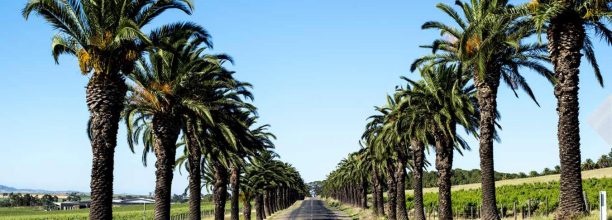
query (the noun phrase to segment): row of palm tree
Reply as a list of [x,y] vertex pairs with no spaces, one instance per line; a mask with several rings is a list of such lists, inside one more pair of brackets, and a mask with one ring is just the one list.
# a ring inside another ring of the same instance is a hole
[[[339,164],[338,168],[330,174],[324,184],[325,195],[337,198],[337,191],[352,183],[341,177],[347,176],[357,176],[351,172],[364,173],[359,181],[371,182],[373,195],[373,210],[376,215],[385,215],[390,219],[408,219],[408,212],[406,208],[405,181],[407,177],[406,169],[412,170],[415,199],[415,218],[424,220],[422,190],[422,175],[425,164],[425,149],[430,146],[436,153],[435,166],[438,171],[439,201],[440,219],[452,219],[450,194],[452,161],[455,150],[461,151],[470,148],[457,133],[457,125],[462,126],[469,134],[476,135],[478,126],[479,112],[475,95],[475,87],[469,84],[470,79],[457,65],[432,65],[420,69],[422,79],[418,81],[407,79],[407,86],[398,87],[393,96],[387,96],[387,105],[377,108],[379,114],[371,116],[362,138],[364,148]],[[383,193],[383,188],[387,188],[387,208],[385,212]],[[361,184],[367,187],[360,190],[366,193],[368,184]],[[365,204],[365,197],[357,199]]]
[[[435,6],[451,18],[452,25],[431,21],[424,23],[422,28],[438,30],[442,36],[429,45],[421,46],[432,50],[432,54],[418,58],[411,66],[412,71],[419,70],[422,79],[418,81],[408,79],[408,86],[398,88],[393,96],[387,96],[387,106],[376,108],[381,113],[371,117],[363,136],[364,150],[360,150],[359,156],[351,155],[350,160],[369,158],[368,161],[341,162],[336,170],[329,175],[325,185],[327,196],[338,197],[337,192],[355,181],[338,177],[346,175],[347,164],[371,163],[360,172],[371,173],[367,178],[372,183],[374,213],[384,214],[382,203],[382,184],[388,189],[388,203],[387,218],[392,219],[407,219],[405,207],[397,204],[405,204],[403,185],[408,162],[414,179],[415,201],[415,215],[417,219],[423,219],[421,174],[424,164],[424,149],[432,148],[436,153],[435,166],[438,171],[439,209],[441,219],[452,219],[450,179],[454,150],[469,150],[469,146],[456,133],[457,125],[463,127],[467,133],[478,138],[482,179],[482,219],[500,219],[496,206],[493,152],[494,141],[499,139],[495,130],[501,126],[496,122],[500,115],[497,109],[497,92],[502,81],[517,94],[516,90],[523,90],[539,105],[532,91],[521,74],[522,70],[528,69],[545,77],[553,84],[558,102],[557,111],[559,115],[558,135],[561,173],[560,203],[556,218],[569,219],[586,213],[581,183],[578,108],[578,70],[583,53],[593,68],[599,82],[604,85],[587,28],[591,29],[608,44],[612,44],[612,32],[606,26],[612,19],[612,0],[533,0],[529,3],[517,6],[510,5],[507,0],[494,0],[488,1],[472,0],[468,2],[456,1],[456,9],[449,5],[441,4]],[[534,38],[538,38],[544,30],[549,41],[529,42]],[[547,63],[552,63],[554,71],[547,69]]]
[[[154,28],[147,34],[141,30],[158,16],[171,9],[177,9],[191,15],[194,2],[186,0],[29,0],[22,12],[26,20],[31,13],[38,14],[59,31],[52,39],[52,53],[57,63],[59,55],[68,54],[76,56],[82,73],[91,76],[86,91],[89,111],[88,134],[91,141],[93,156],[91,183],[90,219],[112,219],[114,154],[119,123],[123,119],[126,125],[128,146],[134,151],[136,145],[143,145],[142,161],[146,167],[148,153],[153,152],[156,158],[155,219],[170,219],[171,186],[174,170],[184,165],[189,174],[189,207],[190,219],[200,219],[202,185],[212,188],[215,207],[215,219],[224,219],[229,184],[231,188],[231,219],[238,219],[239,198],[243,197],[244,215],[250,220],[250,202],[255,199],[257,218],[261,219],[280,209],[285,208],[305,195],[307,190],[298,172],[290,165],[276,160],[272,150],[274,137],[268,130],[269,125],[257,126],[257,109],[249,102],[253,97],[250,91],[250,84],[237,80],[224,65],[233,60],[226,54],[212,54],[208,52],[212,47],[210,36],[203,27],[191,22],[178,22]],[[183,155],[177,155],[177,149],[184,148]]]
[[[245,219],[250,219],[251,211],[251,203],[254,199],[255,204],[256,220],[262,220],[278,211],[286,208],[298,200],[303,200],[305,196],[309,194],[307,187],[297,170],[291,165],[274,158],[278,156],[273,153],[266,153],[261,158],[245,166],[245,171],[244,180],[239,187],[244,192],[239,196],[244,206],[243,211]],[[232,219],[238,219],[237,214],[232,213]],[[232,203],[232,209],[237,208]]]

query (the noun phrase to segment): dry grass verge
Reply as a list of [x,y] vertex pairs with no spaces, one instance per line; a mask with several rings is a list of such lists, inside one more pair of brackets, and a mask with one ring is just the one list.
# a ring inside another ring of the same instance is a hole
[[329,198],[322,198],[325,204],[325,206],[331,210],[340,211],[346,214],[351,218],[353,219],[368,220],[383,220],[386,218],[382,217],[376,217],[371,209],[365,209],[358,207],[357,207],[342,203],[337,200]]
[[279,216],[282,216],[287,213],[290,213],[295,210],[299,208],[301,205],[303,201],[304,200],[299,200],[294,203],[294,204],[287,208],[277,212],[273,214],[269,217],[266,219],[271,220],[275,219]]

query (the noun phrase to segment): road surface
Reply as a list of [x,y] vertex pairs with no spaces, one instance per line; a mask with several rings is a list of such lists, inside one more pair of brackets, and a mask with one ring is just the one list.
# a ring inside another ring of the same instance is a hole
[[298,208],[293,210],[284,212],[279,214],[278,216],[274,216],[274,220],[287,219],[310,220],[329,220],[338,219],[342,220],[351,219],[350,217],[343,213],[338,211],[333,211],[329,209],[324,206],[324,202],[318,199],[314,198],[308,198],[303,201]]

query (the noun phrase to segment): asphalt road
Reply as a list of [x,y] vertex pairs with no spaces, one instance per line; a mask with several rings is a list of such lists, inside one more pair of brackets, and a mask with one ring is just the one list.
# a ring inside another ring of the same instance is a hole
[[329,209],[324,206],[324,202],[318,199],[314,198],[308,198],[304,200],[298,208],[293,210],[274,217],[274,219],[288,219],[311,220],[328,220],[341,219],[339,220],[351,219],[350,217],[342,213],[337,211],[333,211]]

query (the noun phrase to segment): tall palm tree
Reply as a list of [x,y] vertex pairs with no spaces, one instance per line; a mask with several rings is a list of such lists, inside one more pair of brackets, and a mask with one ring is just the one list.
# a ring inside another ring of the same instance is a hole
[[520,67],[531,69],[553,81],[553,74],[541,63],[550,61],[543,53],[547,45],[535,44],[525,44],[521,41],[535,33],[533,22],[519,17],[508,15],[512,8],[506,0],[481,1],[475,0],[469,4],[457,0],[457,4],[463,13],[463,17],[450,6],[441,3],[436,6],[455,21],[455,27],[433,21],[427,22],[423,25],[423,29],[438,29],[445,38],[436,40],[433,44],[425,47],[433,49],[434,54],[417,59],[413,64],[412,69],[429,61],[436,63],[458,63],[470,71],[466,72],[473,77],[477,91],[478,102],[481,109],[480,122],[479,147],[482,178],[482,215],[484,219],[499,219],[496,206],[493,153],[493,142],[496,138],[495,125],[497,116],[497,95],[499,84],[502,79],[512,90],[523,89],[535,102],[535,98],[529,86],[519,72]]
[[[232,191],[231,204],[231,216],[238,219],[238,201],[241,169],[246,162],[244,157],[257,157],[268,148],[274,147],[267,135],[274,136],[266,131],[268,125],[254,128],[248,128],[254,125],[256,118],[252,116],[250,111],[237,112],[230,113],[226,119],[228,127],[234,133],[235,139],[234,143],[221,143],[213,144],[213,149],[209,149],[210,153],[209,160],[213,165],[215,177],[214,179],[215,183],[213,188],[214,194],[213,199],[215,203],[215,219],[224,219],[225,204],[227,185],[229,183]],[[223,148],[223,146],[229,146],[229,148]],[[266,132],[264,133],[258,133],[256,132]],[[211,138],[215,138],[214,134]]]
[[[273,145],[264,145],[264,143],[258,142],[256,135],[261,135],[258,133],[252,133],[260,130],[249,131],[249,127],[253,125],[256,121],[256,108],[250,104],[243,101],[242,99],[252,99],[252,95],[248,90],[251,86],[250,84],[233,80],[227,89],[218,90],[220,109],[212,111],[212,115],[217,119],[214,125],[208,126],[207,132],[201,133],[200,137],[205,139],[206,146],[204,151],[208,159],[214,166],[216,186],[216,207],[215,218],[220,219],[224,218],[225,202],[222,198],[225,191],[222,189],[228,181],[232,186],[232,210],[236,211],[238,206],[238,199],[240,180],[240,167],[243,165],[245,156],[256,156],[261,151],[268,147],[273,147]],[[229,169],[230,180],[225,179],[226,173],[225,169]],[[233,212],[232,216],[237,217],[237,213]],[[267,126],[263,126],[262,130],[266,130]]]
[[[422,182],[423,169],[425,165],[425,143],[432,142],[432,135],[428,132],[427,119],[421,116],[422,112],[428,109],[419,109],[423,105],[408,105],[406,99],[410,97],[406,95],[405,91],[411,89],[409,85],[406,89],[399,86],[395,94],[395,99],[399,100],[399,102],[393,110],[395,115],[398,117],[393,129],[400,133],[401,137],[404,142],[409,142],[410,146],[408,150],[411,158],[411,162],[410,167],[412,171],[413,179],[414,211],[415,219],[424,220],[423,187]],[[404,79],[408,78],[402,77]]]
[[[387,218],[392,219],[397,219],[397,180],[395,176],[397,169],[397,152],[395,139],[392,132],[386,131],[385,126],[390,112],[389,108],[383,107],[374,107],[380,113],[369,117],[369,121],[366,125],[366,129],[362,137],[366,143],[376,163],[374,170],[375,175],[374,184],[377,188],[374,195],[380,215],[385,215],[384,209],[383,184],[386,184],[387,188],[387,197],[388,207],[386,214]],[[393,105],[392,101],[388,96],[388,101]]]
[[202,117],[197,112],[184,110],[182,113],[184,122],[183,133],[186,146],[184,154],[176,161],[180,168],[186,162],[189,173],[190,211],[190,218],[198,220],[200,215],[201,175],[202,151],[207,155],[210,150],[210,146],[204,143],[211,143],[213,140],[210,135],[212,129],[221,129],[229,132],[225,132],[215,138],[226,140],[233,140],[237,136],[244,136],[239,134],[233,134],[240,131],[230,132],[227,119],[233,117],[228,115],[227,109],[238,108],[249,106],[241,100],[239,94],[248,97],[252,94],[246,89],[249,85],[235,80],[232,76],[232,72],[226,70],[221,65],[226,59],[226,55],[214,55],[219,60],[213,65],[202,65],[198,75],[198,79],[188,82],[194,84],[195,88],[191,90],[195,99],[191,106],[200,106],[192,109],[201,111],[207,117]]
[[[133,71],[128,77],[129,81],[129,90],[124,114],[128,133],[128,143],[132,149],[134,144],[142,135],[144,146],[143,162],[146,166],[146,155],[147,151],[154,151],[156,158],[156,188],[155,192],[156,202],[156,219],[167,219],[170,215],[171,186],[176,152],[176,144],[181,128],[187,124],[181,121],[183,114],[194,115],[213,121],[203,112],[208,111],[207,105],[198,102],[195,87],[204,87],[213,80],[219,80],[213,76],[201,76],[207,74],[214,75],[204,71],[201,67],[218,66],[218,56],[201,57],[198,51],[202,51],[198,46],[204,42],[195,32],[194,35],[186,35],[181,38],[171,37],[159,41],[177,50],[173,52],[157,48],[149,52],[148,60],[140,59]],[[196,85],[192,82],[201,82]]]
[[590,33],[602,38],[608,45],[612,45],[612,31],[607,27],[612,21],[612,5],[609,0],[541,0],[530,2],[523,7],[535,22],[540,31],[547,24],[548,51],[553,65],[557,81],[554,88],[554,94],[558,101],[557,106],[557,112],[559,116],[558,127],[558,137],[561,174],[560,179],[560,196],[559,210],[556,219],[569,219],[586,212],[582,194],[582,180],[580,170],[581,157],[580,146],[578,89],[579,91],[579,68],[583,54],[592,66],[599,82],[603,87],[603,79],[596,58],[588,30],[593,30]]
[[366,148],[362,148],[356,153],[357,161],[356,170],[359,171],[359,177],[361,194],[361,200],[359,206],[364,209],[369,209],[367,196],[369,185],[369,175],[372,168],[373,161],[370,154]]
[[255,199],[256,220],[262,220],[276,211],[286,208],[299,199],[303,199],[307,192],[306,186],[296,169],[289,164],[276,160],[277,155],[270,151],[264,152],[258,157],[254,158],[245,168],[245,184],[249,187],[243,187],[243,194],[245,195],[244,206],[245,219],[250,219],[250,199]]
[[383,187],[382,175],[384,172],[382,169],[382,160],[376,152],[374,146],[376,143],[376,137],[380,131],[382,125],[383,119],[383,115],[374,115],[369,117],[370,121],[367,123],[366,128],[362,136],[362,142],[360,142],[364,144],[372,164],[371,167],[372,176],[371,178],[373,190],[373,203],[374,213],[378,216],[384,216],[385,214],[384,210]]
[[[213,128],[208,130],[207,134],[202,134],[204,145],[207,146],[204,150],[206,156],[204,161],[210,169],[207,170],[209,174],[209,179],[208,183],[212,183],[213,195],[213,201],[215,205],[215,219],[223,219],[225,215],[225,206],[227,198],[227,184],[231,186],[232,193],[231,202],[231,216],[237,218],[238,204],[240,192],[241,179],[240,175],[242,168],[246,163],[247,159],[252,160],[258,157],[269,148],[274,147],[270,139],[275,137],[267,131],[268,125],[252,128],[252,130],[248,130],[256,121],[256,117],[253,117],[251,109],[248,111],[242,111],[226,112],[219,116],[223,119],[216,121],[227,126],[221,129]],[[232,138],[218,138],[223,136],[228,136]],[[228,134],[221,134],[225,131]]]
[[[202,159],[203,151],[206,156],[211,152],[211,143],[215,142],[215,138],[222,140],[233,140],[240,135],[230,131],[226,119],[232,116],[222,116],[229,113],[223,111],[222,109],[238,107],[244,104],[231,90],[242,89],[243,85],[232,78],[231,73],[219,67],[214,67],[212,71],[205,74],[212,78],[202,80],[208,82],[205,86],[197,87],[203,89],[198,92],[199,101],[210,109],[209,113],[211,118],[216,120],[211,121],[198,117],[197,113],[191,112],[184,112],[184,118],[183,137],[187,143],[184,154],[175,162],[181,166],[186,163],[186,167],[189,172],[189,187],[190,195],[189,199],[190,205],[190,218],[195,219],[199,219],[201,195],[201,164],[207,162]],[[216,137],[211,137],[211,131],[218,131],[219,128],[228,131]],[[227,144],[232,141],[226,141]]]
[[91,204],[90,219],[112,219],[112,210],[114,154],[119,121],[127,88],[124,82],[124,74],[131,72],[134,63],[151,40],[140,31],[142,27],[148,24],[156,17],[169,9],[178,9],[188,14],[191,14],[192,2],[188,0],[165,1],[159,0],[126,1],[114,0],[103,1],[55,0],[29,0],[21,13],[27,19],[31,13],[38,13],[59,32],[52,37],[52,52],[57,64],[59,55],[68,54],[77,56],[82,74],[92,73],[86,89],[86,98],[90,116],[91,143],[93,154],[91,181]]
[[336,170],[329,174],[327,179],[323,183],[323,195],[337,199],[341,202],[364,208],[367,208],[367,184],[363,183],[368,181],[366,178],[369,173],[368,158],[368,153],[366,149],[361,149],[360,151],[349,154],[346,158],[339,162]]
[[439,189],[439,214],[441,219],[452,219],[451,194],[451,178],[453,155],[454,150],[469,149],[469,147],[463,139],[457,135],[456,126],[461,125],[470,134],[476,135],[476,131],[478,124],[478,113],[476,102],[473,98],[475,94],[475,87],[468,84],[469,80],[456,66],[434,65],[419,69],[423,80],[417,81],[408,80],[409,86],[414,88],[403,91],[397,96],[403,96],[406,98],[398,105],[403,105],[418,106],[420,117],[425,118],[428,131],[433,137],[433,143],[436,154],[435,166],[438,171],[439,175],[437,184]]
[[409,138],[405,137],[405,132],[397,129],[403,118],[401,112],[397,111],[398,103],[402,96],[387,96],[387,105],[382,109],[378,110],[385,115],[385,119],[382,131],[378,137],[382,139],[383,146],[393,146],[391,150],[393,150],[392,156],[394,155],[393,161],[395,164],[388,165],[389,168],[393,168],[394,170],[389,172],[394,179],[393,183],[395,184],[394,188],[395,192],[391,197],[395,197],[395,214],[397,219],[404,220],[408,219],[406,207],[405,194],[405,183],[407,174],[406,172],[409,153],[408,148]]
[[231,203],[231,219],[235,220],[239,219],[239,199],[241,184],[241,176],[242,168],[247,164],[247,160],[252,160],[258,157],[263,153],[274,148],[272,140],[276,138],[272,133],[268,131],[269,125],[264,125],[255,127],[257,117],[250,116],[242,123],[250,129],[248,133],[239,138],[239,144],[238,153],[232,155],[230,162],[231,166],[230,171],[231,172],[230,179],[230,184],[232,192]]
[[[228,70],[223,67],[224,63],[233,61],[225,54],[213,55],[204,54],[206,48],[197,46],[196,42],[187,46],[181,56],[187,60],[176,64],[182,66],[176,70],[186,70],[190,75],[189,80],[181,82],[183,86],[190,89],[190,99],[179,113],[183,122],[183,137],[186,144],[184,155],[177,160],[179,167],[186,163],[186,167],[189,172],[190,208],[190,219],[200,219],[201,187],[202,173],[206,173],[201,169],[201,164],[212,161],[218,165],[225,162],[218,159],[218,155],[228,156],[236,153],[238,144],[249,136],[243,121],[255,112],[255,107],[243,101],[243,98],[252,100],[252,95],[249,90],[250,84],[238,81],[232,76],[234,72]],[[202,152],[209,157],[216,158],[213,160],[202,160]],[[215,170],[223,171],[217,165]]]

